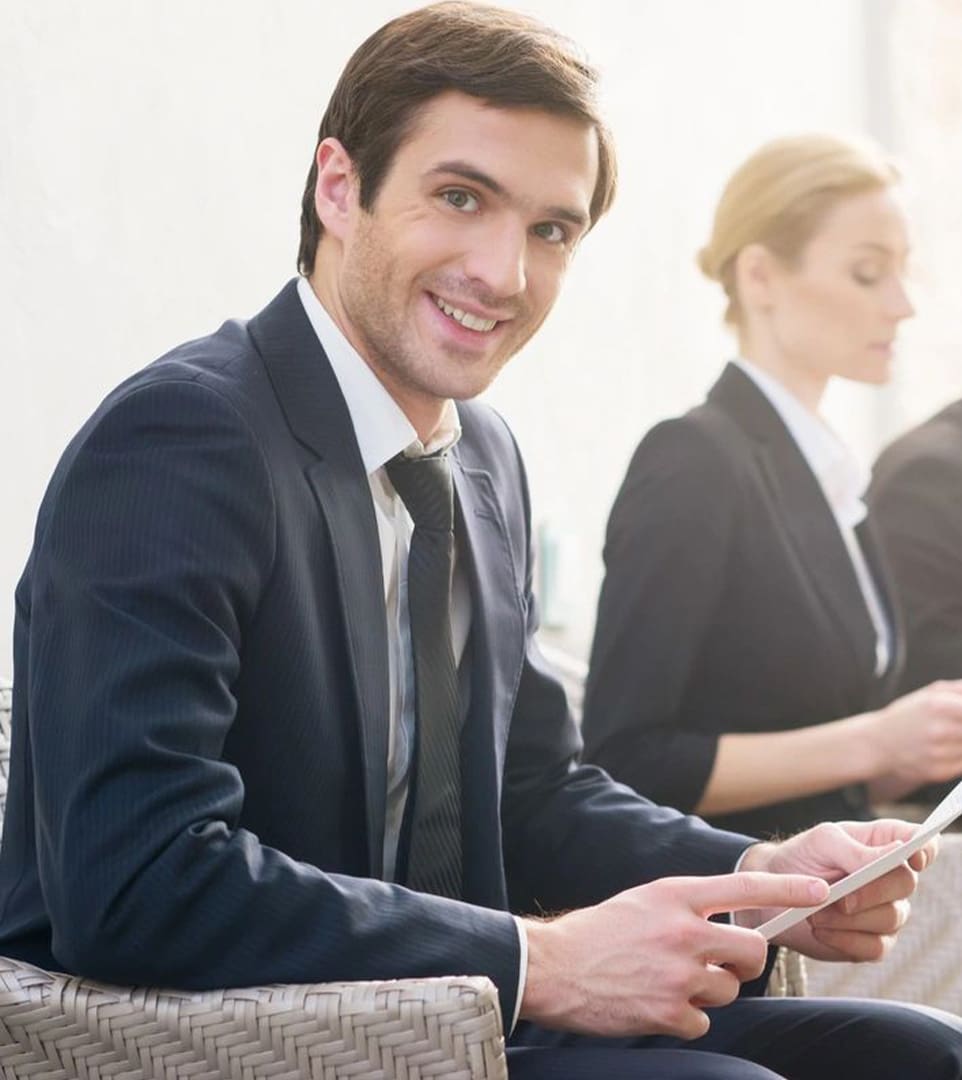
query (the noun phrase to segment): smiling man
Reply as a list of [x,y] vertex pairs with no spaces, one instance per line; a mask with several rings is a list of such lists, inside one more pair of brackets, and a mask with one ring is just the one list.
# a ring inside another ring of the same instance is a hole
[[[951,1020],[893,1006],[736,998],[766,971],[767,943],[753,927],[772,908],[806,905],[910,828],[893,822],[817,828],[779,845],[760,844],[647,802],[576,759],[581,745],[561,688],[537,653],[526,483],[517,449],[502,420],[472,402],[550,311],[576,247],[612,201],[615,169],[611,140],[594,107],[595,77],[566,40],[523,17],[477,4],[445,3],[410,13],[379,29],[349,61],[322,122],[302,209],[301,272],[258,316],[177,348],[113,392],[67,448],[41,508],[34,547],[17,595],[12,765],[0,865],[0,950],[29,961],[114,981],[188,987],[474,973],[490,975],[500,990],[512,1076],[770,1078],[781,1068],[792,1076],[959,1077],[960,1033]],[[904,866],[790,932],[788,942],[818,957],[873,959],[885,954],[904,919],[915,873]],[[735,909],[741,924],[709,918]],[[531,913],[569,910],[549,921]]]
[[[370,209],[358,214],[354,197],[355,165],[343,142],[330,136],[320,142],[309,194],[324,229],[321,258],[301,263],[320,302],[426,442],[438,421],[438,402],[475,398],[541,325],[555,300],[575,248],[589,227],[592,198],[599,179],[598,129],[581,119],[529,107],[497,108],[485,100],[448,89],[424,104],[414,118]],[[609,157],[604,184],[611,184]]]

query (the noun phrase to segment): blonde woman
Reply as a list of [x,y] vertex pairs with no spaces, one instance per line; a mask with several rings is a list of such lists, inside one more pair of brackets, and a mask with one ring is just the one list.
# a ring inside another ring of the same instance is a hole
[[962,683],[934,684],[891,703],[900,657],[899,617],[862,497],[867,478],[817,411],[828,381],[834,376],[877,385],[888,380],[899,325],[914,313],[903,282],[909,240],[893,167],[875,148],[821,135],[780,139],[763,146],[734,173],[723,192],[699,266],[726,293],[728,322],[739,348],[702,405],[649,431],[637,449],[611,513],[584,717],[586,756],[652,799],[699,813],[720,825],[760,835],[791,832],[820,820],[868,817],[872,799],[899,797],[922,783],[962,773]]

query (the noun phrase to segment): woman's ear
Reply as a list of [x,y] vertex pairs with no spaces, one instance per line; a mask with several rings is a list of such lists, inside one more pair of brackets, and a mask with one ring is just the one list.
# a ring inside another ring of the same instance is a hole
[[344,147],[336,138],[325,138],[318,146],[316,154],[317,176],[314,199],[316,212],[325,232],[340,238],[344,237],[356,200],[357,179],[352,160]]
[[736,257],[735,274],[739,302],[744,311],[765,311],[771,308],[773,300],[773,289],[779,268],[777,259],[769,249],[760,243],[751,243],[741,249]]

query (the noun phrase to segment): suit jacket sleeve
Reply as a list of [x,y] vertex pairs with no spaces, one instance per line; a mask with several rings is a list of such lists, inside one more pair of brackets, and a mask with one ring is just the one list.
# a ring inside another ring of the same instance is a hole
[[719,605],[726,582],[726,562],[735,538],[736,482],[722,448],[694,421],[684,418],[656,425],[637,448],[610,515],[604,553],[606,571],[599,602],[585,701],[583,728],[587,758],[609,770],[612,775],[651,799],[687,810],[697,805],[707,782],[717,750],[718,734],[685,727],[684,700],[705,636],[717,631],[725,616]]
[[[527,616],[527,646],[507,750],[502,804],[505,857],[513,909],[523,911],[555,911],[599,902],[618,891],[665,876],[731,873],[740,855],[752,841],[749,837],[711,828],[700,820],[642,798],[595,766],[576,763],[582,748],[580,734],[566,703],[564,691],[540,653],[535,636],[538,623],[537,608],[532,592],[530,536],[526,531],[527,561],[524,600]],[[528,494],[519,458],[525,529],[529,531]],[[496,477],[497,490],[510,490],[513,482]]]
[[511,916],[298,862],[237,825],[245,792],[240,775],[221,755],[236,709],[234,690],[242,671],[244,630],[257,616],[257,598],[272,574],[277,525],[271,477],[256,439],[232,403],[214,390],[185,379],[151,383],[121,393],[78,437],[57,474],[41,513],[33,561],[30,670],[18,674],[28,685],[39,869],[57,960],[67,969],[110,981],[159,983],[190,988],[270,982],[430,976],[465,971],[490,975],[501,990],[504,1015],[513,1015],[520,947]]
[[905,446],[897,444],[880,459],[869,495],[872,517],[881,536],[906,622],[906,660],[899,691],[906,692],[941,678],[962,678],[962,469],[955,440],[950,446],[934,445],[928,450],[923,440],[935,438],[924,428],[906,437]]

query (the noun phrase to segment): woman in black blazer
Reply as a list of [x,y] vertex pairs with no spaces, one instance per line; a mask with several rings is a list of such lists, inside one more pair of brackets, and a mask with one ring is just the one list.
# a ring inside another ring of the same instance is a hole
[[900,634],[888,579],[861,496],[866,479],[816,410],[832,375],[877,384],[888,378],[897,326],[913,312],[902,284],[907,246],[905,220],[892,192],[896,172],[874,150],[827,137],[807,136],[767,143],[732,176],[717,209],[712,238],[700,256],[701,268],[724,287],[741,357],[726,367],[703,405],[650,431],[636,450],[610,516],[605,549],[606,576],[601,593],[584,708],[585,757],[658,802],[698,812],[716,824],[758,835],[792,832],[818,821],[870,817],[870,799],[898,797],[925,781],[962,772],[962,684],[936,684],[890,704],[900,660]]

